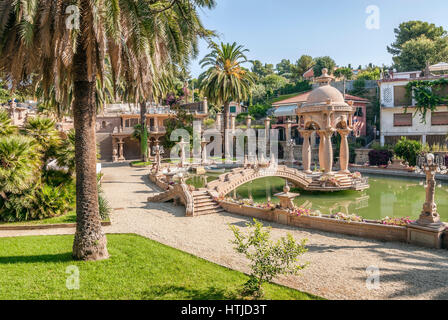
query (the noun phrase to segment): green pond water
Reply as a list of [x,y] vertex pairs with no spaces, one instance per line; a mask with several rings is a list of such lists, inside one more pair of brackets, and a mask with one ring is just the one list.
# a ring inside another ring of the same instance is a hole
[[[370,175],[369,180],[370,188],[362,192],[350,191],[345,191],[329,193],[304,191],[299,189],[292,188],[290,192],[297,192],[301,194],[295,201],[297,205],[319,211],[324,214],[328,214],[340,212],[355,214],[367,219],[381,219],[385,217],[405,217],[418,218],[425,199],[425,192],[423,180],[377,176]],[[255,202],[278,201],[274,194],[282,191],[285,182],[282,178],[270,177],[256,180],[248,183],[231,192],[228,196],[235,198],[252,198]],[[436,195],[436,202],[438,206],[438,211],[443,221],[448,222],[448,184],[437,182]],[[209,174],[205,176],[193,176],[186,182],[197,187],[205,187],[205,180],[210,181],[217,179],[218,174]]]

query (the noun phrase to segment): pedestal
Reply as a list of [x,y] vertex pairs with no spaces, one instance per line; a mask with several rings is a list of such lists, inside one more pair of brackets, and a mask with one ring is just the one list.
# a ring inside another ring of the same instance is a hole
[[432,248],[440,249],[442,246],[442,239],[443,233],[447,225],[441,225],[438,227],[428,227],[419,225],[415,223],[408,224],[407,233],[407,241],[408,243],[422,246]]

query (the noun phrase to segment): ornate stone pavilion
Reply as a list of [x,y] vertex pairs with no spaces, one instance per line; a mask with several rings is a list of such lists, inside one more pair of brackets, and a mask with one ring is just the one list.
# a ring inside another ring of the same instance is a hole
[[[316,81],[321,85],[310,93],[306,103],[296,110],[301,125],[300,132],[304,139],[302,148],[303,170],[305,174],[312,174],[311,167],[311,149],[310,136],[314,131],[320,136],[319,152],[318,156],[320,169],[324,172],[319,179],[321,186],[330,185],[338,186],[342,187],[351,184],[351,188],[358,190],[368,188],[367,180],[351,174],[348,169],[349,159],[349,147],[347,137],[353,129],[353,120],[355,109],[352,102],[346,103],[342,93],[337,89],[329,85],[334,78],[328,74],[328,69],[323,69],[321,78],[320,76]],[[341,138],[339,163],[340,169],[337,173],[333,171],[333,149],[331,139],[335,133],[340,135]]]

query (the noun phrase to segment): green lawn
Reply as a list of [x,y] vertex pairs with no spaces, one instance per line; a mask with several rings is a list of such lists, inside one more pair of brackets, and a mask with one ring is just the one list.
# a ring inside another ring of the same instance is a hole
[[[88,262],[72,261],[71,254],[73,236],[47,236],[0,238],[0,299],[231,299],[240,298],[234,293],[247,280],[247,276],[239,272],[228,269],[175,249],[136,235],[108,235],[108,244],[110,259],[96,262]],[[266,299],[317,299],[317,297],[288,288],[268,283],[266,287]],[[67,290],[66,285],[67,277],[66,268],[72,265],[79,267],[80,286],[79,290]]]
[[131,165],[135,166],[139,166],[144,167],[149,166],[153,163],[150,161],[145,162],[143,161],[134,161],[130,163],[132,164]]

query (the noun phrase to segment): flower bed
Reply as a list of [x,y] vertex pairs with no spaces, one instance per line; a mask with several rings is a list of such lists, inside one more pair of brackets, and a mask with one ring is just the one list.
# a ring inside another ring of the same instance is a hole
[[400,224],[407,220],[399,220],[390,219],[386,221],[373,221],[365,220],[358,216],[353,214],[349,215],[340,212],[332,215],[324,215],[317,211],[312,211],[309,209],[300,207],[292,211],[270,206],[263,207],[262,205],[251,205],[251,202],[246,200],[235,200],[225,199],[220,201],[220,205],[228,212],[242,215],[296,227],[307,228],[356,236],[386,241],[394,241],[407,242],[407,227]]

